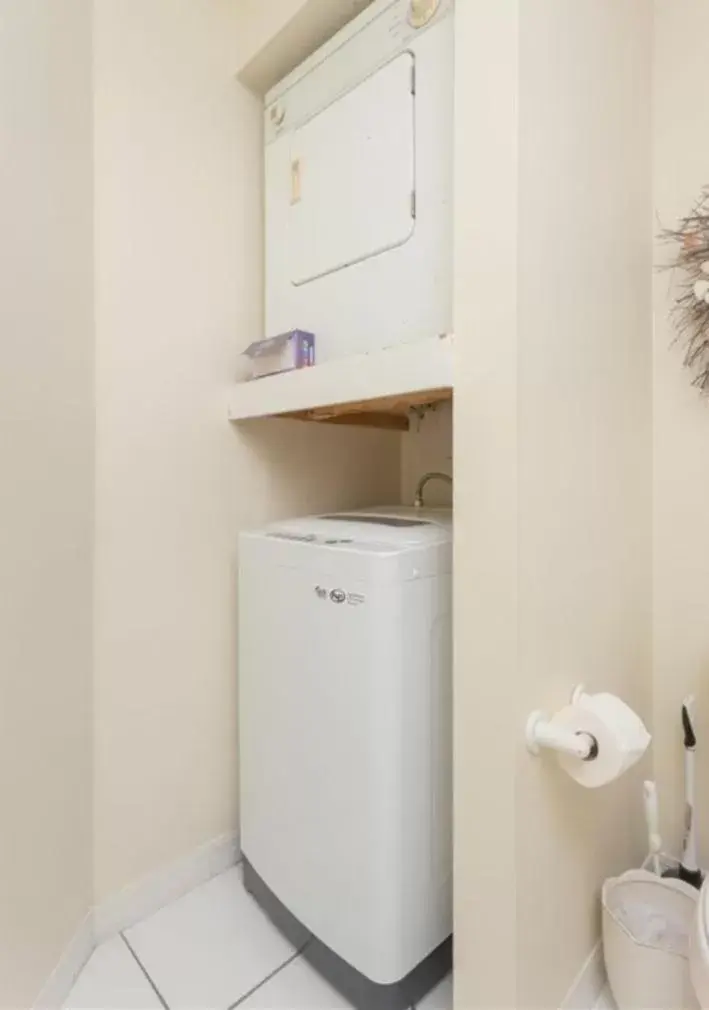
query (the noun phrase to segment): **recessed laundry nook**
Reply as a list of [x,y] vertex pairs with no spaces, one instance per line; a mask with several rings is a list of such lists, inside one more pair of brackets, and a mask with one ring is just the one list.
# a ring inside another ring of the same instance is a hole
[[706,398],[709,382],[709,208],[701,102],[709,12],[678,0],[151,0],[5,0],[0,15],[5,267],[0,310],[4,420],[0,634],[0,799],[6,844],[0,862],[0,1007],[42,1010],[468,1010],[709,1005],[705,677],[709,653]]

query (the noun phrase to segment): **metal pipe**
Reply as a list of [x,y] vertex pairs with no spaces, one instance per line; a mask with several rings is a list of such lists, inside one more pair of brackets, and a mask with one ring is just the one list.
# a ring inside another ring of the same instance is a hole
[[414,500],[414,506],[421,509],[424,505],[424,500],[423,493],[427,484],[432,480],[436,479],[446,482],[452,487],[453,481],[449,475],[442,472],[428,472],[422,476],[418,483]]

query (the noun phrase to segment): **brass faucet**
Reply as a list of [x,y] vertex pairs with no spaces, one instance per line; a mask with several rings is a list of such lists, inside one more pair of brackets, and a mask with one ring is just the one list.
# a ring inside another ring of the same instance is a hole
[[418,483],[414,500],[414,506],[421,509],[424,505],[424,499],[423,495],[426,485],[433,479],[445,481],[452,487],[453,481],[449,475],[441,472],[429,472],[424,474]]

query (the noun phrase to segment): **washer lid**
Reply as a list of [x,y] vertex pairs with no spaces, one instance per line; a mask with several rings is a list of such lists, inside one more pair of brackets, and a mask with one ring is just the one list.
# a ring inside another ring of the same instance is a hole
[[369,515],[353,513],[354,514],[338,514],[324,515],[319,518],[329,521],[360,523],[397,528],[411,528],[419,526],[431,525],[425,520],[399,516]]
[[357,512],[332,513],[277,522],[264,531],[268,538],[300,542],[314,546],[348,549],[362,548],[381,551],[399,551],[439,544],[448,544],[451,540],[450,525],[432,520],[420,510],[394,508]]
[[400,506],[376,506],[358,510],[357,514],[372,515],[383,517],[399,517],[417,520],[422,520],[434,525],[439,526],[452,533],[453,527],[453,509],[449,507],[421,507],[398,505]]

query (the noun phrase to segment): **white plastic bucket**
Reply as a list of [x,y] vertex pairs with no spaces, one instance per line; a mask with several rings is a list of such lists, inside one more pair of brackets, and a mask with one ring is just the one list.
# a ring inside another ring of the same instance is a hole
[[620,877],[606,880],[602,892],[603,940],[605,961],[610,987],[619,1010],[695,1010],[699,1006],[691,983],[689,969],[689,938],[695,915],[698,891],[679,880],[659,877],[644,870],[632,870]]

